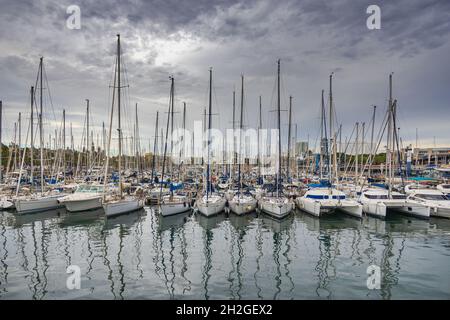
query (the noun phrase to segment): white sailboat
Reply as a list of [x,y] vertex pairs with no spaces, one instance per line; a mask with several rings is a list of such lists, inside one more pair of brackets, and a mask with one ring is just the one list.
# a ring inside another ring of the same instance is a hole
[[199,212],[207,217],[216,215],[223,211],[225,207],[226,200],[223,196],[212,191],[212,186],[210,168],[210,153],[212,112],[212,69],[210,69],[209,88],[209,112],[208,131],[207,154],[206,172],[205,187],[205,194],[196,200],[196,206]]
[[[121,57],[120,36],[118,33],[117,38],[117,57],[114,80],[114,89],[117,89],[118,131],[119,135],[118,139],[119,143],[118,166],[119,180],[119,193],[106,196],[108,175],[109,159],[114,110],[115,90],[113,90],[112,108],[111,112],[110,125],[108,139],[108,153],[105,167],[104,182],[105,188],[104,186],[103,206],[106,216],[109,217],[122,214],[127,213],[141,209],[144,207],[144,200],[137,196],[132,195],[126,196],[123,195],[122,168],[122,140],[121,117]],[[117,87],[116,84],[116,77],[117,79]]]
[[[44,158],[43,153],[44,153],[43,118],[43,56],[40,60],[38,76],[40,85],[40,107],[39,122],[40,144],[40,178],[41,192],[37,194],[19,196],[18,194],[20,186],[19,182],[17,186],[16,197],[14,200],[14,204],[17,214],[23,214],[51,210],[62,206],[57,200],[64,195],[59,192],[54,192],[52,191],[44,192],[45,185],[44,176]],[[32,86],[31,93],[31,113],[30,124],[31,132],[33,132],[33,111],[35,103],[35,92]],[[25,155],[24,151],[20,173],[22,171]],[[31,152],[33,155],[33,140],[31,143]],[[21,181],[21,177],[19,175],[19,181]],[[33,172],[33,163],[31,171]],[[31,179],[33,175],[31,172]]]
[[[168,216],[177,214],[185,212],[190,210],[190,205],[189,198],[184,194],[175,194],[173,189],[170,190],[170,194],[162,197],[163,183],[163,178],[165,174],[166,161],[167,153],[167,143],[169,128],[169,119],[172,117],[173,120],[174,106],[174,79],[175,78],[171,77],[171,83],[170,98],[165,140],[162,171],[160,190],[159,198],[159,202],[157,208],[159,213],[163,216]],[[172,177],[171,181],[173,181],[173,170],[171,171]],[[173,133],[173,127],[172,130]]]
[[[393,190],[393,185],[395,181],[394,174],[394,163],[395,149],[398,148],[398,139],[396,127],[396,106],[397,100],[393,100],[392,95],[392,73],[389,76],[389,100],[386,121],[382,126],[383,130],[387,129],[386,162],[387,169],[386,182],[389,189],[379,188],[359,188],[362,189],[359,201],[363,206],[363,211],[367,214],[381,218],[385,218],[389,211],[402,213],[407,215],[424,218],[430,217],[430,209],[422,203],[399,192]],[[382,136],[381,134],[378,145],[381,142]]]
[[58,200],[59,203],[64,205],[69,212],[77,212],[94,210],[100,208],[102,208],[103,190],[104,189],[103,185],[96,185],[82,184],[77,186],[77,188],[74,193],[63,197]]
[[[325,127],[325,117],[324,92],[322,89],[321,110],[322,115],[321,136],[325,133],[326,149],[326,158],[328,162],[328,186],[313,188],[309,190],[301,197],[296,198],[296,204],[298,208],[308,213],[318,217],[339,211],[361,219],[362,215],[362,205],[356,201],[347,197],[345,193],[337,189],[332,183],[337,180],[338,170],[336,156],[336,135],[333,129],[333,114],[332,77],[332,73],[330,76],[330,86],[329,135],[329,140],[327,134]],[[322,150],[321,151],[321,159],[323,159]],[[332,163],[331,158],[333,158],[333,166]],[[322,176],[322,167],[321,174]]]
[[278,60],[277,69],[277,107],[278,137],[278,160],[276,176],[275,182],[276,184],[276,195],[266,196],[262,197],[259,201],[259,209],[263,212],[273,217],[278,218],[283,218],[289,215],[293,209],[293,203],[286,197],[282,194],[281,187],[281,118],[280,95],[280,60]]
[[418,202],[424,206],[430,209],[430,217],[435,217],[450,218],[450,199],[441,190],[414,185],[415,186],[406,186],[405,190],[408,196],[407,198],[408,200]]
[[244,97],[244,76],[241,76],[241,99],[240,122],[240,127],[239,148],[240,152],[239,152],[238,175],[238,183],[239,189],[238,193],[233,196],[229,201],[229,206],[231,211],[237,215],[241,215],[255,211],[257,203],[257,200],[250,195],[243,194],[242,185],[241,167],[242,157],[242,139],[243,119]]
[[430,216],[430,209],[418,202],[407,198],[407,196],[399,192],[392,191],[390,192],[386,189],[375,187],[371,187],[362,191],[359,201],[363,207],[363,212],[369,215],[381,218],[385,218],[389,210],[414,216],[426,218]]

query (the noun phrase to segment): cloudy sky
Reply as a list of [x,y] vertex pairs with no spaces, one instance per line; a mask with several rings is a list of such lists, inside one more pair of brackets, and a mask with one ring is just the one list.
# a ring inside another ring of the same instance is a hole
[[[305,141],[309,135],[312,145],[319,134],[320,94],[322,89],[328,90],[328,75],[334,71],[334,97],[338,123],[343,125],[343,139],[350,134],[355,122],[370,122],[373,104],[378,106],[377,120],[381,119],[386,109],[388,94],[388,74],[394,72],[394,96],[398,101],[399,126],[403,141],[414,145],[417,127],[420,146],[450,145],[450,1],[424,0],[366,1],[338,0],[258,1],[168,0],[148,1],[136,0],[114,1],[45,1],[0,0],[0,95],[4,109],[3,142],[11,141],[14,123],[20,110],[29,118],[29,89],[35,82],[40,55],[44,58],[53,106],[47,103],[45,132],[52,132],[62,118],[62,108],[66,109],[68,123],[72,122],[77,145],[82,132],[86,97],[91,100],[92,118],[97,130],[104,120],[106,124],[110,107],[110,85],[115,57],[116,33],[121,34],[129,87],[126,109],[126,127],[132,128],[134,106],[137,102],[142,137],[147,148],[154,135],[155,113],[159,110],[165,121],[170,85],[169,75],[175,76],[176,96],[176,110],[181,111],[182,101],[186,102],[188,128],[196,120],[201,120],[203,109],[207,105],[208,69],[212,66],[214,77],[214,127],[224,128],[231,125],[232,93],[240,94],[240,74],[245,75],[245,125],[256,127],[259,94],[262,98],[264,126],[274,127],[276,93],[275,89],[276,59],[281,59],[283,109],[287,108],[289,94],[293,96],[293,123],[297,125],[297,137]],[[370,30],[366,27],[367,7],[375,3],[381,7],[381,30]],[[71,30],[66,27],[68,5],[78,5],[81,10],[81,30]],[[283,113],[283,127],[287,127],[287,113]],[[176,113],[176,123],[180,125],[181,113]]]

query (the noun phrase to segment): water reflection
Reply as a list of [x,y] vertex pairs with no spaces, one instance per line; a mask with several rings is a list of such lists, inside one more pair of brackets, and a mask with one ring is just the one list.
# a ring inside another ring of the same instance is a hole
[[[35,214],[17,216],[7,212],[0,213],[0,298],[41,299],[70,298],[130,299],[138,298],[261,299],[343,298],[374,299],[421,298],[425,297],[450,298],[448,268],[450,261],[450,220],[440,219],[421,220],[395,214],[384,220],[368,217],[360,220],[341,214],[317,218],[297,211],[281,221],[256,213],[244,216],[222,213],[211,218],[190,212],[168,217],[161,217],[148,207],[144,210],[110,219],[106,219],[102,210],[73,214],[62,209]],[[80,265],[82,272],[82,290],[68,291],[65,286],[66,268],[72,264]],[[366,284],[366,268],[373,264],[381,266],[382,284],[380,290],[368,290]]]

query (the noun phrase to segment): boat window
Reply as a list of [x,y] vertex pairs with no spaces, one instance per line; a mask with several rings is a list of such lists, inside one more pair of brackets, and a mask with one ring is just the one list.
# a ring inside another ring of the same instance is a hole
[[406,195],[399,194],[401,195],[392,195],[392,199],[398,199],[396,200],[402,199],[406,199]]
[[369,199],[388,199],[387,195],[383,195],[371,194],[364,194],[365,197]]
[[337,196],[332,196],[333,199],[338,199],[342,200],[346,198],[346,196],[344,195],[341,195]]
[[306,197],[308,198],[315,199],[328,199],[328,195],[307,195]]
[[447,200],[449,199],[445,196],[441,194],[417,194],[416,197],[426,200],[433,200],[438,201]]

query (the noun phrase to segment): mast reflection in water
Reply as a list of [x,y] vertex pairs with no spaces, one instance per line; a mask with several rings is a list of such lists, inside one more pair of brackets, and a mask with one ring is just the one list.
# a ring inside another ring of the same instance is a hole
[[[296,211],[281,222],[256,213],[245,216],[224,213],[209,218],[189,212],[177,216],[161,217],[148,209],[111,219],[105,219],[102,210],[70,215],[62,209],[38,214],[16,216],[7,212],[0,213],[0,299],[136,299],[140,298],[163,299],[363,299],[450,298],[450,220],[433,220],[425,221],[396,215],[384,221],[369,217],[359,220],[342,215],[317,218]],[[66,289],[67,269],[71,264],[81,267],[81,290]],[[381,290],[369,290],[366,285],[367,277],[366,270],[372,264],[381,268]]]

